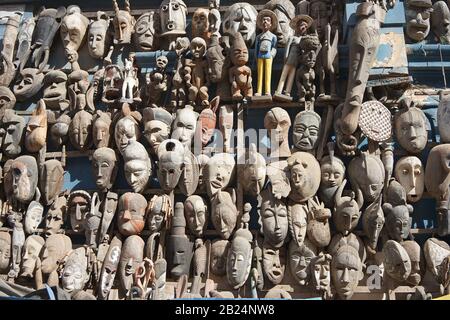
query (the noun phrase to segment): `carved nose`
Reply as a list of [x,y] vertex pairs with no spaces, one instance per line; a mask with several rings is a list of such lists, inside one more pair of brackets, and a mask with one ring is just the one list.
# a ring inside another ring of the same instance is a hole
[[343,283],[349,283],[349,278],[348,269],[346,268],[345,267],[344,271],[341,281]]
[[123,215],[123,219],[126,220],[131,220],[131,215],[129,211],[130,210],[125,210]]

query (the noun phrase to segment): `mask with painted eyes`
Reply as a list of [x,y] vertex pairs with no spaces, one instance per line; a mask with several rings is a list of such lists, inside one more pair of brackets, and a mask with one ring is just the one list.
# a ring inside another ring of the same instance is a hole
[[262,254],[263,260],[263,267],[264,273],[271,283],[276,284],[280,284],[284,277],[285,266],[286,262],[286,255],[285,248],[282,247],[278,249],[274,249],[269,246],[263,246]]
[[226,273],[226,266],[227,252],[229,245],[229,241],[225,240],[215,240],[212,242],[211,249],[211,272],[216,275],[221,276],[225,275]]
[[234,230],[236,226],[237,220],[237,211],[235,193],[230,194],[229,192],[223,191],[218,191],[212,199],[211,204],[211,217],[214,227],[223,239],[229,239]]
[[13,88],[13,91],[18,102],[19,101],[26,101],[34,96],[40,91],[43,86],[44,74],[37,69],[29,68],[25,68],[18,74],[16,83]]
[[105,56],[106,50],[109,46],[110,37],[109,36],[108,31],[110,23],[110,19],[105,12],[99,11],[98,10],[96,20],[91,21],[88,32],[88,48],[90,56],[95,59],[100,59]]
[[96,185],[99,190],[104,191],[110,190],[114,184],[118,169],[117,164],[117,158],[116,154],[113,149],[103,147],[95,150],[92,156],[92,165],[94,173],[96,180]]
[[81,151],[88,150],[92,143],[92,122],[93,118],[92,114],[88,113],[87,111],[81,110],[76,113],[69,127],[69,138],[73,146],[77,149]]
[[319,163],[313,155],[305,152],[295,152],[287,159],[290,172],[290,179],[291,191],[289,195],[290,199],[296,202],[303,202],[315,195],[319,188],[320,184],[320,167]]
[[305,111],[302,111],[296,116],[293,127],[293,140],[295,148],[301,151],[310,151],[316,148],[320,130],[321,118],[316,112],[309,110]]
[[145,224],[144,218],[147,205],[147,201],[143,195],[136,193],[128,192],[119,197],[118,210],[119,213],[118,218],[118,228],[120,233],[125,236],[140,234],[144,228]]
[[332,255],[331,268],[331,277],[333,284],[340,299],[345,300],[351,299],[359,282],[363,278],[362,263],[356,249],[348,245],[344,245],[334,254]]
[[186,4],[181,0],[163,0],[159,8],[160,36],[165,37],[186,35],[186,24],[187,8]]
[[421,110],[416,107],[409,107],[411,108],[406,108],[396,114],[394,118],[394,123],[395,135],[401,147],[410,153],[417,154],[421,152],[425,147],[428,141],[427,120],[425,115],[422,110]]
[[409,276],[411,272],[411,261],[408,254],[404,248],[397,242],[393,240],[388,240],[383,247],[384,262],[385,271],[390,277],[397,281],[401,283],[405,281]]
[[122,246],[121,251],[119,265],[119,276],[120,286],[123,294],[128,295],[133,283],[133,278],[139,266],[143,261],[144,249],[145,244],[143,239],[137,235],[132,235],[127,237]]
[[131,15],[130,0],[125,0],[125,6],[124,10],[120,10],[116,0],[113,0],[113,6],[115,15],[112,21],[114,29],[114,43],[121,44],[130,44],[132,36],[134,30],[134,26],[136,22],[135,18]]
[[370,203],[375,201],[381,193],[384,185],[385,176],[385,172],[383,163],[379,157],[370,154],[364,151],[360,156],[353,158],[348,167],[348,173],[352,188],[357,194],[361,192],[365,202]]
[[113,285],[119,265],[121,254],[122,246],[122,242],[120,238],[116,236],[112,240],[108,249],[105,259],[103,263],[101,272],[100,276],[99,285],[98,296],[99,300],[107,300],[110,291]]
[[419,42],[423,40],[428,36],[430,29],[430,17],[433,10],[431,0],[408,0],[406,4],[406,9],[405,11],[407,23],[406,26],[406,35],[414,41]]
[[141,51],[150,51],[154,49],[155,35],[154,16],[154,12],[151,11],[143,14],[139,17],[135,24],[134,29],[133,40],[136,47]]
[[21,272],[21,276],[29,278],[34,277],[36,265],[36,262],[39,256],[41,250],[45,242],[45,241],[41,236],[35,235],[30,235],[25,240],[22,258]]
[[315,254],[316,248],[308,241],[306,241],[301,245],[299,247],[295,241],[290,241],[288,249],[288,255],[290,271],[293,277],[298,284],[302,286],[307,286],[311,278],[310,266],[311,260],[317,255]]
[[255,7],[248,3],[242,2],[238,2],[240,3],[235,3],[228,7],[224,14],[222,24],[223,31],[225,35],[231,36],[236,33],[240,33],[248,48],[252,47],[255,41],[256,35],[256,18],[258,13]]
[[291,152],[289,146],[288,133],[289,135],[289,129],[291,125],[291,121],[288,113],[283,108],[276,107],[268,111],[264,119],[264,126],[268,131],[268,136],[270,140],[271,157],[287,157],[291,155]]
[[419,201],[422,197],[424,191],[425,185],[425,172],[424,168],[420,159],[414,156],[409,156],[399,159],[396,164],[394,172],[396,180],[400,183],[405,190],[408,202],[415,202]]
[[131,140],[127,146],[124,150],[122,154],[124,161],[124,165],[125,177],[128,183],[132,188],[134,192],[140,192],[144,191],[147,186],[149,179],[152,174],[152,164],[147,152],[144,146],[138,142]]
[[87,255],[89,254],[88,249],[84,247],[80,247],[72,251],[68,257],[63,269],[61,277],[61,284],[63,289],[68,292],[73,292],[78,290],[82,290],[89,279],[88,266],[88,259]]
[[288,211],[286,205],[283,200],[277,199],[269,189],[266,189],[261,192],[262,201],[261,208],[261,217],[264,236],[264,243],[276,248],[282,247],[286,239],[288,231]]
[[83,44],[89,23],[89,20],[81,13],[81,9],[76,5],[72,5],[67,8],[66,14],[62,20],[60,28],[60,33],[63,44],[66,51],[77,51]]

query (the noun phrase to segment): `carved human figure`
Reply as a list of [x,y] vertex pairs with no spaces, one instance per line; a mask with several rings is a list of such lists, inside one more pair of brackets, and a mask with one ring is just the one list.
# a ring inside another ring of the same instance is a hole
[[[340,152],[343,156],[355,156],[356,152],[357,152],[360,141],[362,135],[361,130],[357,130],[352,134],[345,134],[341,128],[341,123],[339,120],[335,120],[333,126],[336,138],[336,143],[338,148]],[[334,119],[340,119],[342,114],[342,110],[344,105],[342,102],[335,110],[334,115]]]
[[64,257],[72,250],[72,243],[71,239],[67,236],[62,234],[53,234],[48,237],[40,253],[41,267],[42,274],[48,279],[46,283],[50,286],[58,285],[58,277],[57,270]]
[[212,242],[211,247],[211,272],[216,275],[221,276],[226,275],[226,269],[227,251],[230,245],[230,242],[226,240],[217,239]]
[[264,126],[268,131],[268,136],[270,139],[270,156],[273,158],[282,158],[289,157],[291,153],[289,146],[288,133],[289,135],[289,129],[291,125],[291,121],[289,115],[286,110],[279,107],[276,107],[269,110],[266,114],[264,120]]
[[263,263],[263,267],[264,273],[269,280],[273,284],[279,284],[283,280],[286,263],[286,255],[285,248],[283,247],[276,249],[273,248],[268,245],[264,245],[262,251]]
[[224,14],[222,22],[222,26],[224,34],[228,36],[232,36],[237,33],[241,34],[243,39],[248,47],[252,47],[255,41],[256,35],[256,18],[258,13],[255,7],[248,3],[242,2],[238,2],[240,3],[235,3],[228,7]]
[[450,44],[450,29],[448,26],[450,22],[450,11],[448,6],[445,1],[438,1],[434,3],[430,18],[431,22],[431,29],[438,40],[439,43],[444,44]]
[[393,279],[401,283],[405,281],[409,276],[411,272],[411,262],[408,254],[404,248],[397,242],[393,240],[389,240],[384,244],[383,249],[385,272]]
[[62,272],[61,281],[62,288],[66,291],[71,293],[75,291],[82,290],[88,281],[89,280],[88,263],[88,257],[89,253],[88,249],[84,247],[81,247],[74,250],[69,254],[65,263],[64,268]]
[[187,90],[185,84],[184,78],[182,72],[183,72],[184,62],[186,58],[190,43],[189,38],[185,37],[179,37],[175,42],[175,51],[177,58],[177,62],[172,80],[171,98],[170,105],[173,108],[181,108],[185,106],[186,99],[187,95]]
[[192,234],[196,237],[202,237],[205,229],[207,225],[208,211],[207,205],[205,203],[203,198],[197,195],[191,195],[185,200],[184,211],[185,216],[187,225],[190,232]]
[[63,223],[64,225],[64,220],[67,208],[67,200],[65,196],[58,196],[55,200],[51,205],[45,217],[45,233],[46,237],[51,236],[49,235],[60,233]]
[[81,233],[84,230],[86,215],[90,212],[91,198],[90,194],[83,190],[77,190],[71,192],[68,198],[67,203],[67,210],[70,217],[70,222],[72,230],[77,233]]
[[88,47],[88,51],[91,57],[95,59],[101,59],[105,56],[109,49],[110,36],[109,32],[110,18],[106,13],[102,11],[98,11],[97,14],[96,19],[90,22],[89,29],[87,35]]
[[330,154],[322,158],[320,162],[321,180],[318,193],[320,198],[325,204],[329,208],[333,207],[334,203],[334,198],[337,190],[342,183],[345,176],[346,168],[342,160],[334,155],[334,150],[330,149]]
[[22,65],[22,60],[29,58],[25,56],[31,48],[32,44],[33,36],[34,28],[35,30],[37,19],[33,16],[26,19],[22,20],[22,24],[17,37],[17,42],[18,42],[16,54],[16,59],[19,63],[19,67],[23,66]]
[[158,148],[158,154],[159,158],[157,174],[160,185],[163,190],[169,192],[173,190],[178,184],[185,164],[184,158],[185,154],[185,149],[182,143],[174,139],[167,139],[160,144]]
[[408,156],[399,159],[396,163],[394,173],[396,179],[402,186],[405,190],[408,202],[415,202],[419,201],[422,197],[424,191],[425,185],[425,170],[422,163],[420,159],[414,156]]
[[311,271],[310,264],[312,260],[316,255],[316,249],[310,242],[306,240],[302,245],[298,245],[296,241],[290,241],[288,249],[288,253],[289,265],[290,271],[294,279],[299,285],[304,286],[308,285],[311,279]]
[[43,90],[43,99],[46,107],[52,110],[64,111],[68,108],[69,104],[68,100],[66,99],[67,93],[66,85],[67,79],[67,75],[63,72],[59,70],[50,70],[45,76],[43,80],[44,81]]
[[293,126],[293,137],[294,147],[299,151],[314,152],[317,146],[317,141],[319,137],[321,121],[321,116],[312,110],[306,110],[298,113],[295,118]]
[[412,107],[403,109],[395,115],[394,125],[395,135],[400,145],[407,151],[414,154],[418,154],[425,148],[428,139],[427,124],[427,120],[423,111],[415,107]]
[[61,22],[60,31],[61,38],[66,52],[73,51],[77,51],[81,47],[84,42],[89,23],[89,19],[82,15],[80,7],[72,5],[67,8],[66,13],[64,17]]
[[16,82],[13,87],[13,91],[17,100],[21,102],[29,99],[36,95],[41,89],[43,85],[44,74],[37,69],[31,68],[26,68],[21,70],[17,77]]
[[209,97],[208,92],[209,81],[208,72],[208,63],[205,57],[207,46],[205,39],[198,37],[192,39],[190,46],[190,50],[192,57],[191,59],[186,59],[184,69],[184,77],[188,91],[188,98],[191,104],[207,106]]
[[236,163],[232,154],[224,153],[217,153],[211,157],[203,170],[203,174],[206,186],[207,194],[211,197],[215,195],[219,190],[223,190],[228,187],[230,183],[234,180]]
[[213,225],[216,230],[220,235],[222,239],[229,239],[235,228],[237,223],[237,217],[238,213],[236,205],[236,196],[234,191],[230,192],[218,190],[212,198],[211,203],[211,217]]
[[151,148],[150,150],[151,154],[158,156],[158,149],[160,144],[165,140],[169,138],[173,119],[171,114],[163,108],[148,108],[143,109],[144,135]]
[[381,193],[384,185],[385,177],[385,172],[383,163],[380,158],[375,155],[370,154],[364,151],[360,156],[353,158],[348,167],[348,175],[353,189],[357,195],[361,191],[365,202],[370,203],[374,202],[375,200]]
[[441,144],[432,148],[428,156],[425,172],[425,186],[430,195],[436,199],[436,214],[438,226],[438,233],[440,236],[447,235],[450,231],[450,216],[448,213],[449,192],[448,192],[450,177],[450,167],[447,160],[450,158],[450,144]]
[[161,49],[168,50],[175,50],[175,43],[178,37],[184,36],[186,33],[186,27],[187,7],[185,3],[181,0],[163,0],[160,5],[158,14],[159,16],[159,36],[162,41],[161,45]]
[[147,98],[147,104],[153,108],[157,108],[163,101],[165,97],[164,95],[168,89],[168,84],[169,80],[168,73],[166,70],[168,63],[168,58],[165,56],[160,56],[156,58],[156,68],[150,72],[146,74],[146,79],[145,94]]
[[406,3],[406,7],[405,11],[407,23],[406,26],[406,33],[410,39],[416,42],[419,42],[423,40],[428,36],[430,29],[430,17],[433,10],[433,5],[431,0],[408,0]]
[[210,28],[209,23],[209,18],[210,10],[205,8],[197,8],[193,14],[192,19],[192,38],[199,37],[200,37],[207,43],[209,43],[209,40],[211,36]]
[[188,107],[177,110],[175,119],[172,124],[172,131],[171,138],[180,141],[185,147],[189,149],[192,143],[193,138],[196,130],[198,115],[195,111]]
[[106,147],[102,147],[95,150],[92,156],[92,165],[94,173],[96,180],[96,186],[100,191],[105,192],[111,189],[115,181],[116,176],[118,168],[117,163],[118,161],[117,156],[114,150]]
[[152,174],[152,163],[144,146],[137,141],[131,140],[125,148],[122,154],[124,162],[124,167],[125,177],[128,183],[132,188],[134,192],[142,192],[147,186],[149,179]]
[[42,248],[44,246],[45,240],[41,236],[37,235],[31,235],[26,238],[25,242],[22,256],[21,269],[21,276],[24,277],[30,278],[34,277],[35,272],[36,268],[36,263]]
[[44,208],[40,203],[36,201],[32,201],[29,205],[26,212],[24,220],[24,229],[26,233],[26,234],[30,235],[36,233],[39,226],[42,221],[43,216]]
[[165,194],[159,195],[154,195],[149,202],[146,210],[147,224],[152,235],[163,230],[168,226],[170,222],[170,218],[173,214],[173,210],[169,196]]
[[36,160],[34,157],[26,155],[27,156],[21,156],[17,158],[12,161],[10,170],[11,174],[12,194],[14,199],[22,203],[27,204],[34,198],[38,184],[38,168]]
[[144,228],[145,224],[145,220],[144,218],[147,206],[147,202],[144,196],[137,193],[127,192],[122,195],[119,199],[118,208],[118,228],[120,233],[125,236],[140,234]]
[[70,141],[74,147],[81,151],[88,150],[92,143],[92,126],[93,116],[88,111],[82,110],[76,113],[73,118],[70,124],[69,129],[69,137]]
[[193,241],[187,237],[185,233],[186,221],[184,215],[184,208],[183,203],[177,202],[175,206],[174,215],[172,219],[172,226],[167,241],[166,252],[167,268],[173,278],[177,279],[183,275],[188,275],[189,273],[193,252]]
[[154,12],[150,11],[142,14],[137,20],[134,27],[133,42],[136,48],[140,51],[151,51],[156,48],[155,29],[155,23]]
[[[224,68],[225,58],[223,48],[219,40],[221,34],[213,33],[210,40],[206,53],[206,57],[208,64],[208,76],[211,83],[219,83],[223,80],[227,72],[222,68]],[[212,16],[212,13],[209,14]],[[220,21],[219,24],[220,27]]]
[[93,121],[92,130],[93,142],[96,148],[100,148],[109,147],[110,144],[112,127],[111,126],[112,120],[110,114],[106,112],[100,111],[102,110],[97,110]]
[[316,62],[318,54],[321,48],[321,44],[317,35],[306,35],[301,38],[299,46],[299,64],[300,66],[297,72],[296,79],[297,86],[299,98],[299,102],[314,102],[315,100],[316,89],[315,82],[315,73],[314,69]]
[[380,40],[380,24],[384,22],[385,15],[390,8],[394,7],[396,1],[391,1],[382,5],[377,2],[366,2],[360,3],[356,11],[358,20],[353,30],[349,55],[349,72],[346,96],[341,116],[339,122],[340,128],[344,134],[349,135],[353,134],[356,130],[358,126],[358,122],[362,104],[371,66],[376,58],[376,53]]
[[249,148],[248,154],[248,158],[245,163],[243,171],[243,175],[242,184],[244,192],[255,197],[259,195],[264,185],[266,178],[266,163],[265,159],[257,150],[256,145],[252,143]]
[[130,0],[125,0],[125,6],[124,10],[120,10],[116,0],[113,0],[113,6],[115,15],[112,21],[114,29],[114,43],[120,44],[122,45],[131,43],[131,40],[134,29],[134,26],[136,22],[135,18],[131,15]]
[[229,81],[231,85],[231,94],[233,100],[238,101],[245,97],[249,97],[253,95],[253,89],[252,82],[251,69],[246,65],[249,60],[249,55],[247,46],[243,37],[240,33],[236,33],[233,37],[233,41],[230,50],[230,58],[233,65],[229,71]]
[[331,277],[333,284],[340,299],[345,300],[350,300],[359,282],[363,277],[364,275],[362,271],[362,263],[357,250],[353,247],[349,245],[343,245],[332,255],[331,268]]
[[109,246],[108,251],[104,260],[101,271],[99,280],[98,297],[99,300],[107,300],[111,289],[113,285],[119,265],[121,254],[122,244],[122,240],[116,236],[112,240]]
[[0,274],[6,274],[8,271],[10,266],[11,252],[11,237],[10,233],[5,231],[1,231],[0,234]]
[[235,289],[237,289],[244,285],[249,275],[251,266],[252,258],[252,248],[251,244],[253,237],[249,230],[244,228],[239,228],[235,233],[230,246],[227,253],[226,272],[228,283]]
[[291,191],[289,195],[290,199],[296,202],[304,202],[316,194],[320,184],[320,167],[319,163],[314,156],[308,153],[299,151],[292,154],[287,160],[290,173],[290,179]]
[[128,295],[133,283],[133,277],[142,261],[143,261],[144,249],[145,244],[143,239],[137,235],[131,235],[125,239],[121,249],[119,265],[119,275],[120,287],[124,295],[128,297]]

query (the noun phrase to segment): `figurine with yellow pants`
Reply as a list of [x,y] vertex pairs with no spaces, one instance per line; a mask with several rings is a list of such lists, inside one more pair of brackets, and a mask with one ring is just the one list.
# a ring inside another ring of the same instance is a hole
[[[271,31],[275,30],[278,23],[277,17],[273,11],[264,8],[257,16],[257,27],[263,31],[256,37],[255,48],[255,52],[257,64],[257,90],[252,100],[255,101],[272,101],[271,90],[271,84],[272,62],[276,54],[277,38]],[[264,83],[265,94],[262,96],[263,88],[263,81]]]

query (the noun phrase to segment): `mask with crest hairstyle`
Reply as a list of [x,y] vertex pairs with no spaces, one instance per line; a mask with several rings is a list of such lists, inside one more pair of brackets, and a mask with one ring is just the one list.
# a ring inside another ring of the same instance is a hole
[[229,239],[235,228],[236,227],[237,219],[236,196],[234,190],[230,193],[225,191],[219,190],[216,194],[211,201],[211,217],[213,224],[215,228],[219,233],[222,239]]
[[36,160],[34,157],[26,155],[27,156],[21,156],[17,158],[12,161],[10,170],[11,174],[12,191],[14,199],[20,202],[25,204],[30,202],[34,198],[35,194],[38,184],[38,168]]
[[78,6],[72,5],[67,8],[66,14],[62,20],[60,28],[60,33],[63,44],[66,51],[78,51],[85,39],[86,32],[89,24],[89,19],[82,15],[81,10]]
[[109,147],[110,143],[112,126],[111,125],[112,121],[111,117],[109,113],[97,110],[96,115],[93,121],[93,127],[92,125],[93,133],[92,131],[94,145],[98,148]]
[[64,181],[64,169],[62,166],[61,162],[55,159],[51,159],[44,162],[43,165],[40,180],[40,190],[42,190],[42,195],[44,199],[44,204],[48,205],[52,203],[58,196],[62,189]]
[[114,150],[106,147],[102,147],[95,150],[92,156],[92,164],[94,172],[96,179],[96,184],[98,189],[104,192],[111,189],[115,181],[117,173],[118,168],[117,163],[118,162],[116,154]]
[[132,35],[134,31],[134,26],[136,22],[135,18],[131,15],[130,0],[125,0],[125,10],[120,10],[116,0],[113,0],[113,6],[115,15],[112,21],[114,29],[114,42],[118,44],[129,44],[131,41]]
[[420,159],[414,156],[408,156],[399,159],[396,163],[394,172],[396,180],[401,184],[405,191],[408,202],[415,202],[419,201],[422,197],[424,191],[425,185],[425,172],[424,168]]
[[125,177],[128,183],[132,188],[134,192],[140,192],[144,191],[147,186],[149,179],[152,174],[152,164],[147,152],[144,146],[137,141],[131,140],[128,145],[124,150],[122,154],[124,161],[124,165]]
[[92,122],[93,118],[92,114],[88,113],[87,111],[81,110],[76,113],[71,122],[69,128],[69,137],[70,141],[75,148],[81,151],[88,150],[92,143]]
[[384,260],[385,272],[392,278],[397,281],[401,283],[408,279],[411,272],[411,261],[407,252],[399,243],[393,240],[389,240],[384,244],[382,252],[384,256]]
[[172,210],[173,211],[169,195],[164,194],[159,195],[154,195],[148,204],[146,212],[147,219],[147,223],[150,230],[151,234],[161,231],[164,227],[170,227],[171,218],[173,214]]
[[64,268],[62,272],[61,279],[61,285],[64,290],[68,292],[72,292],[82,290],[88,281],[90,275],[88,271],[89,266],[88,263],[88,256],[90,253],[87,248],[81,247],[72,251],[69,255],[65,263]]
[[263,267],[264,273],[269,280],[273,284],[280,284],[284,277],[285,266],[286,262],[286,255],[285,248],[283,247],[275,249],[270,246],[264,245],[262,251],[263,263]]
[[351,246],[345,245],[336,250],[338,251],[332,255],[331,268],[331,278],[339,298],[343,300],[350,300],[359,282],[363,278],[362,263],[357,250]]
[[115,236],[112,240],[109,247],[104,261],[102,267],[100,275],[98,292],[98,296],[99,300],[107,300],[110,291],[113,285],[119,264],[120,258],[121,257],[122,241],[119,237]]
[[163,108],[152,108],[148,107],[143,110],[144,131],[144,135],[151,148],[150,150],[154,155],[158,155],[158,148],[161,143],[165,140],[169,138],[170,134],[171,127],[173,119],[171,114]]
[[270,147],[271,157],[277,158],[282,157],[288,157],[292,154],[289,148],[289,141],[288,139],[289,129],[291,126],[291,122],[289,114],[283,109],[279,107],[275,107],[268,111],[265,116],[264,121],[264,126],[268,131],[268,136],[270,139],[271,146]]
[[127,237],[123,244],[120,257],[119,266],[119,279],[121,288],[124,294],[128,296],[130,290],[133,283],[133,278],[139,266],[143,261],[144,249],[145,244],[143,239],[137,235],[132,235]]
[[291,191],[289,195],[290,199],[296,202],[304,202],[316,194],[320,184],[320,165],[314,156],[305,152],[295,152],[287,160],[290,171],[290,179]]
[[253,196],[257,196],[261,191],[264,185],[266,178],[266,163],[265,159],[257,150],[256,145],[252,143],[249,148],[248,157],[245,164],[243,172],[243,177],[242,182],[244,191],[248,194]]
[[144,228],[145,224],[145,213],[147,205],[147,201],[143,195],[136,193],[128,192],[119,197],[118,209],[119,213],[118,218],[118,228],[120,233],[126,236],[140,234]]
[[70,218],[71,228],[75,233],[80,233],[84,230],[84,226],[86,217],[90,210],[91,198],[90,194],[83,190],[77,190],[71,192],[68,198],[67,203],[68,211]]
[[425,115],[422,110],[416,107],[408,107],[410,108],[405,108],[396,114],[394,118],[394,123],[395,135],[401,147],[410,153],[417,154],[421,152],[425,147],[428,141],[427,120]]
[[91,21],[88,32],[88,48],[90,56],[95,59],[100,59],[104,57],[107,50],[106,50],[109,46],[110,37],[108,31],[110,23],[110,19],[106,13],[98,10],[96,20]]
[[35,153],[42,149],[46,144],[47,130],[47,115],[45,102],[43,100],[39,100],[37,106],[32,115],[29,119],[26,129],[25,142],[25,146],[28,151],[32,153]]
[[193,243],[186,235],[185,231],[186,223],[184,215],[184,208],[183,203],[177,202],[175,206],[174,214],[170,233],[167,239],[166,256],[168,269],[173,278],[177,279],[183,275],[188,275],[189,273],[193,252]]
[[264,244],[269,245],[274,248],[278,248],[282,246],[286,239],[288,231],[288,211],[284,200],[276,199],[270,189],[266,189],[261,192],[261,218],[264,237]]
[[37,258],[38,258],[41,250],[44,245],[45,241],[41,236],[35,235],[30,235],[25,240],[22,258],[21,272],[21,276],[29,278],[34,277],[36,265]]
[[381,193],[384,185],[385,175],[384,165],[380,158],[364,151],[360,156],[353,158],[348,167],[348,173],[352,188],[357,194],[362,193],[365,202],[370,203],[374,202]]
[[356,201],[354,192],[351,192],[349,196],[343,196],[343,191],[346,184],[348,180],[344,180],[343,182],[336,192],[335,199],[335,205],[333,213],[333,220],[337,231],[345,236],[349,234],[357,225],[359,221],[361,214],[360,210],[361,210],[363,203],[363,199],[360,193],[356,195]]
[[13,91],[18,102],[19,101],[25,101],[31,98],[37,94],[41,89],[43,85],[44,74],[37,69],[30,68],[26,68],[21,70],[17,77],[17,80],[13,88]]
[[155,41],[156,43],[155,34],[155,25],[154,12],[150,11],[141,15],[138,19],[134,27],[133,41],[136,48],[141,51],[151,51],[155,49]]
[[205,203],[202,197],[195,195],[190,195],[185,201],[184,212],[188,228],[191,234],[197,237],[202,237],[205,229],[207,225],[208,211],[207,205]]
[[234,180],[236,163],[232,154],[224,153],[217,153],[211,157],[203,170],[203,178],[205,182],[208,196],[213,197],[219,190],[223,190],[229,186],[230,182]]

